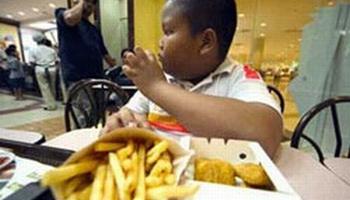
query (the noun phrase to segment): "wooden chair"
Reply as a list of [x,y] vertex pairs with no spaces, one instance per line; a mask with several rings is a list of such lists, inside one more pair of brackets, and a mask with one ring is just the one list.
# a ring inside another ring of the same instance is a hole
[[105,124],[106,118],[106,114],[109,112],[116,112],[127,102],[128,98],[128,94],[124,91],[115,83],[108,80],[102,79],[86,79],[78,82],[71,87],[68,92],[68,97],[65,108],[65,123],[67,132],[73,129],[87,128],[95,126],[96,128],[99,123]]

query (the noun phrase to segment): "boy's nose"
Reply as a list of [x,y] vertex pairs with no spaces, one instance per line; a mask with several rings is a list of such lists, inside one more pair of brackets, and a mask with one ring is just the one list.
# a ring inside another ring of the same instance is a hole
[[159,41],[159,46],[160,50],[163,50],[163,39],[162,37]]

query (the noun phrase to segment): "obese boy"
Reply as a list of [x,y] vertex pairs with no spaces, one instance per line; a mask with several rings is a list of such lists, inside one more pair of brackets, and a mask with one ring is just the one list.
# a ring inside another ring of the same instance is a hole
[[125,106],[117,113],[110,116],[102,133],[106,133],[116,128],[128,126],[149,127],[151,125],[169,130],[185,130],[196,136],[242,139],[259,142],[269,155],[273,156],[280,142],[282,135],[282,120],[278,105],[267,91],[266,86],[259,75],[253,70],[238,64],[226,57],[233,38],[237,23],[236,3],[232,0],[168,0],[165,4],[162,14],[162,28],[164,34],[160,41],[160,52],[158,56],[162,66],[160,67],[154,54],[139,47],[135,47],[135,53],[127,53],[127,64],[123,66],[124,73],[132,80],[139,90]]

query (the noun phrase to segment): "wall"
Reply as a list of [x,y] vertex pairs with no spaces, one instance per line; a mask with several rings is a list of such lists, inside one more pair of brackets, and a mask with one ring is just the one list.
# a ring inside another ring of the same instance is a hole
[[17,27],[13,25],[3,24],[5,23],[0,23],[0,37],[2,40],[5,36],[5,38],[9,38],[11,39],[6,41],[7,45],[11,44],[15,44],[16,45],[19,52],[22,58],[21,51],[21,47],[19,38],[18,31]]
[[101,26],[102,32],[101,30],[104,40],[105,44],[109,52],[112,57],[116,58],[119,65],[121,64],[120,53],[122,49],[128,47],[128,29],[127,16],[128,18],[127,11],[127,0],[104,0],[100,2]]
[[135,41],[135,46],[138,45],[146,49],[149,49],[155,53],[159,52],[159,40],[162,36],[161,23],[161,9],[164,4],[164,0],[134,0],[134,19]]

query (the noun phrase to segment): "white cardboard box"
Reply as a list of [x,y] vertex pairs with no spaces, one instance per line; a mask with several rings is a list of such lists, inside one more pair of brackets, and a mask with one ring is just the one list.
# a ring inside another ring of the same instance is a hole
[[[201,185],[198,192],[194,195],[193,199],[218,199],[222,200],[229,199],[250,200],[254,199],[261,200],[301,200],[300,196],[294,191],[278,169],[271,160],[259,144],[255,142],[242,141],[238,140],[229,140],[225,143],[223,139],[212,138],[209,142],[207,138],[192,137],[191,142],[191,148],[195,150],[195,155],[201,157],[222,159],[234,163],[250,162],[257,163],[261,163],[267,174],[275,187],[275,191],[262,190],[258,189],[243,188],[219,184],[207,183],[195,181],[188,181],[191,182],[195,182]],[[246,157],[243,160],[242,157]]]

